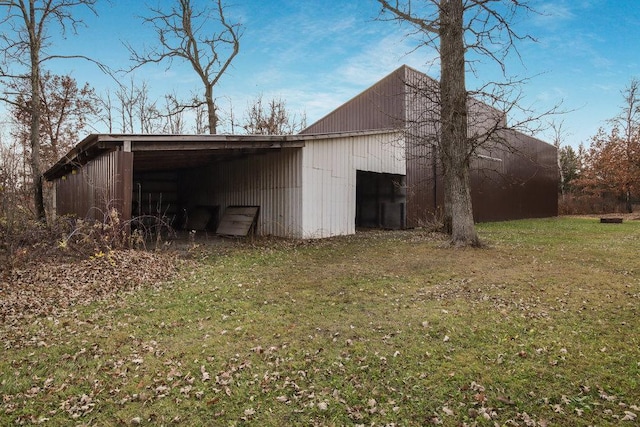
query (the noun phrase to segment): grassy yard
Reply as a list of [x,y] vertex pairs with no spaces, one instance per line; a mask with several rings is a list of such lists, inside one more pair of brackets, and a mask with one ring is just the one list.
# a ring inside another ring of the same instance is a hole
[[50,317],[34,317],[18,325],[0,324],[0,336],[4,346],[0,362],[0,425],[26,424],[63,425],[384,425],[575,426],[638,425],[640,415],[640,221],[601,225],[594,219],[566,218],[483,224],[478,227],[486,249],[450,250],[441,238],[423,231],[365,232],[349,237],[297,243],[277,240],[199,247],[197,261],[182,269],[180,278],[170,283],[126,293],[86,306],[76,306]]

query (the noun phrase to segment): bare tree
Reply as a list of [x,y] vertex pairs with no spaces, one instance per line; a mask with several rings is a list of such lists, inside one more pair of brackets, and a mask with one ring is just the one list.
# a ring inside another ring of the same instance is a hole
[[564,126],[564,122],[551,122],[549,125],[552,132],[552,144],[557,148],[557,162],[559,173],[560,182],[559,184],[559,188],[562,199],[564,200],[568,184],[569,177],[566,169],[564,166],[565,161],[573,154],[574,156],[573,150],[564,149],[563,143],[566,138],[566,131]]
[[[516,41],[531,37],[518,35],[510,25],[517,11],[531,11],[525,0],[377,0],[383,8],[379,20],[396,21],[413,27],[411,34],[420,38],[420,45],[426,45],[439,52],[440,66],[440,80],[437,94],[433,95],[437,100],[439,108],[438,133],[435,142],[432,134],[424,144],[437,144],[444,178],[445,210],[445,226],[451,235],[452,245],[475,246],[480,243],[475,229],[471,199],[469,172],[471,159],[481,145],[490,143],[497,131],[505,126],[503,113],[489,113],[489,117],[480,116],[481,120],[491,119],[488,124],[482,124],[476,119],[470,119],[469,113],[474,107],[474,102],[470,102],[470,96],[482,94],[481,98],[490,99],[496,104],[504,102],[506,94],[512,91],[514,81],[503,84],[495,83],[489,91],[486,87],[473,94],[466,88],[465,71],[475,71],[475,64],[466,59],[466,53],[471,51],[497,62],[504,72],[504,59],[509,52],[515,49]],[[507,110],[517,104],[518,96],[507,102]],[[386,16],[384,12],[391,12],[391,17]]]
[[[624,160],[632,170],[636,171],[636,177],[640,176],[640,81],[636,78],[632,78],[629,84],[622,92],[624,103],[621,114],[615,121],[615,126],[620,127],[622,135],[623,154]],[[638,191],[636,187],[640,185],[637,180],[631,180],[625,186],[625,207],[627,212],[633,212],[632,197],[633,190]]]
[[636,78],[632,78],[627,86],[621,93],[624,103],[621,109],[621,113],[611,121],[614,127],[619,127],[622,131],[624,139],[628,143],[634,139],[640,131],[640,80]]
[[163,127],[163,121],[166,114],[161,113],[157,100],[151,98],[147,82],[137,83],[132,77],[127,85],[120,83],[115,95],[115,100],[112,99],[112,93],[108,91],[96,101],[100,108],[99,120],[107,126],[109,132],[118,131],[124,133],[152,133],[160,131]]
[[162,115],[158,108],[156,100],[152,100],[149,94],[149,89],[147,83],[143,82],[138,89],[136,109],[137,109],[137,114],[139,121],[139,128],[141,133],[153,133],[160,130],[162,127]]
[[7,222],[7,229],[14,228],[8,224],[14,225],[24,215],[25,209],[28,203],[30,191],[24,187],[26,179],[25,175],[29,166],[24,164],[23,150],[18,141],[8,142],[2,134],[0,141],[0,218]]
[[126,133],[133,133],[135,126],[136,108],[139,102],[140,90],[135,84],[134,80],[132,78],[128,86],[126,86],[121,84],[116,93],[116,97],[119,105],[116,108],[120,118],[121,132]]
[[169,11],[158,8],[151,8],[152,16],[144,19],[144,22],[153,26],[159,45],[139,54],[131,45],[127,46],[137,67],[151,63],[172,62],[175,58],[183,60],[190,64],[200,79],[204,87],[204,101],[196,100],[190,105],[184,107],[196,108],[203,104],[207,106],[208,129],[210,134],[216,134],[218,119],[214,88],[239,51],[239,42],[242,32],[241,24],[228,22],[225,16],[225,8],[221,0],[215,0],[215,10],[207,9],[197,10],[193,8],[191,0],[175,0]]
[[203,134],[207,133],[208,128],[207,123],[208,119],[208,115],[206,106],[202,103],[198,102],[198,97],[194,95],[190,104],[194,106],[191,109],[194,115],[194,120],[193,131],[197,134]]
[[[28,105],[31,110],[30,136],[31,156],[30,161],[33,179],[33,197],[37,217],[44,221],[46,217],[43,194],[43,181],[40,154],[40,134],[42,109],[40,83],[43,63],[49,60],[62,57],[48,54],[47,49],[50,45],[50,31],[57,27],[64,33],[70,28],[74,33],[82,22],[72,12],[76,7],[84,6],[94,13],[96,0],[0,0],[0,6],[6,12],[0,23],[11,30],[3,31],[0,37],[1,49],[5,66],[0,72],[1,77],[25,79],[30,83],[30,100]],[[13,103],[12,94],[6,94],[1,98],[7,102]]]
[[171,134],[183,134],[185,130],[184,110],[181,106],[183,105],[178,100],[176,93],[172,94],[168,94],[164,96],[165,105],[164,108],[164,112],[159,114],[164,118],[163,128],[163,132]]
[[275,135],[296,134],[306,127],[306,118],[304,114],[298,119],[295,114],[291,114],[287,109],[285,100],[272,98],[265,106],[262,95],[259,95],[248,107],[246,113],[246,122],[243,128],[248,134],[267,135]]
[[107,126],[107,133],[114,133],[115,120],[114,115],[115,111],[115,107],[114,103],[112,99],[112,93],[108,88],[105,93],[97,98],[97,108],[99,109],[98,118],[98,122],[102,122],[103,124]]
[[184,134],[186,126],[185,115],[187,110],[176,94],[165,94],[161,99],[154,99],[150,96],[149,87],[146,82],[138,83],[132,78],[127,85],[121,84],[115,94],[115,101],[110,91],[108,91],[96,101],[100,111],[99,121],[108,127],[108,132],[134,133],[138,132],[146,134],[160,132],[174,134]]

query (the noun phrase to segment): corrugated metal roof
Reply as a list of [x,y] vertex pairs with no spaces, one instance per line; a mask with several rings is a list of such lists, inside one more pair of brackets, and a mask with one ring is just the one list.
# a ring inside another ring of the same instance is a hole
[[93,134],[88,136],[79,143],[66,155],[44,173],[44,177],[50,181],[70,173],[75,168],[82,165],[106,152],[123,150],[136,153],[134,159],[136,170],[196,167],[217,160],[226,160],[276,149],[304,147],[305,143],[318,139],[325,139],[365,135],[372,133],[387,132],[385,130],[352,132],[334,132],[305,135],[179,135],[157,134]]

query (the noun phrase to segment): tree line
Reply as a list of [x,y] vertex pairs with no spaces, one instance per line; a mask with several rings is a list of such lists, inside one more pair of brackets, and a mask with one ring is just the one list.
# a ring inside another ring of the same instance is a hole
[[559,189],[559,201],[560,213],[573,214],[620,212],[632,213],[636,204],[640,203],[640,81],[634,77],[621,92],[622,106],[618,115],[608,120],[606,125],[599,128],[596,135],[592,136],[587,147],[583,142],[575,149],[571,146],[562,144],[562,136],[555,138],[558,152],[560,176]]

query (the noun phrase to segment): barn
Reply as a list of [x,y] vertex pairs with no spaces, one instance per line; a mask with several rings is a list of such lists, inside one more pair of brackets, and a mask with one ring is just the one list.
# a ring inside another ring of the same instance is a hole
[[[437,94],[438,82],[410,67],[404,65],[301,132],[307,134],[383,129],[402,129],[405,150],[406,226],[415,227],[429,221],[441,209],[444,202],[442,175],[440,171],[436,141],[439,133],[439,114]],[[481,143],[471,161],[471,184],[474,221],[479,222],[558,216],[558,186],[557,149],[552,145],[509,128],[505,113],[471,99],[469,103],[469,133]]]
[[[251,217],[250,225],[257,234],[297,238],[318,238],[355,233],[357,227],[401,228],[418,226],[432,217],[442,207],[442,190],[435,146],[424,143],[426,135],[437,135],[437,122],[415,118],[433,117],[438,110],[421,98],[420,82],[432,82],[423,74],[405,65],[297,135],[162,135],[90,134],[45,173],[45,178],[53,183],[55,214],[100,220],[114,207],[124,222],[143,216],[159,216],[184,229],[237,234],[231,225],[243,215]],[[486,143],[473,162],[472,189],[476,221],[486,221],[557,215],[557,173],[556,152],[553,146],[514,131],[501,130],[502,143]],[[475,126],[480,128],[499,112],[476,103],[472,107]]]

